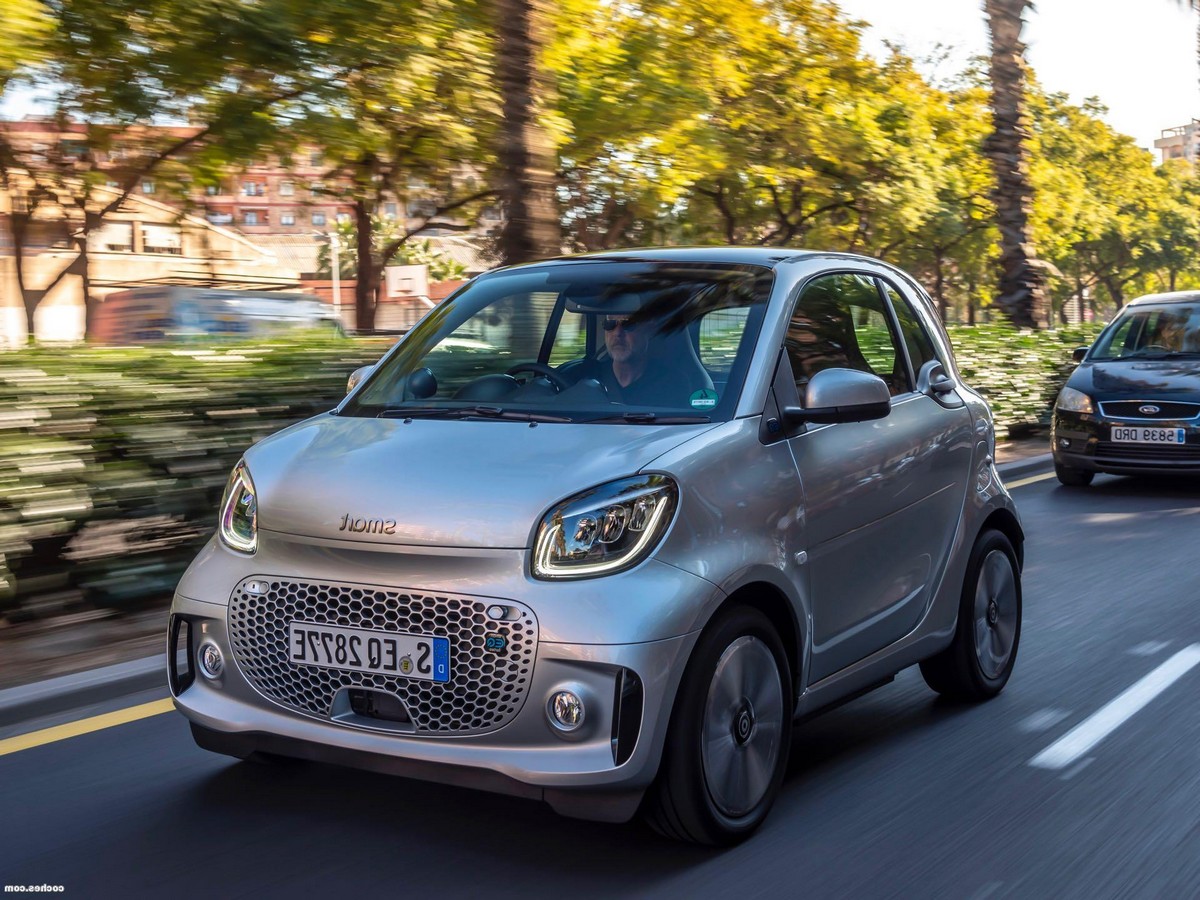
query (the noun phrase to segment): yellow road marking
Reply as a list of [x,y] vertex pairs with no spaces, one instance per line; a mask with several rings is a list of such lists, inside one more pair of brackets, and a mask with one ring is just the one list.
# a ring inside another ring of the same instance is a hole
[[1052,472],[1016,480],[1012,482],[1005,482],[1006,487],[1011,489],[1042,481],[1056,477],[1055,472]]
[[22,735],[0,741],[0,756],[9,754],[139,720],[171,711],[174,707],[171,699],[164,699],[135,706]]

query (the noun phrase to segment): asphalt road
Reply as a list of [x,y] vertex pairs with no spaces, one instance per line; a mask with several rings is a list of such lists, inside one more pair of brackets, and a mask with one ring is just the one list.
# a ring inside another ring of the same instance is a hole
[[194,748],[184,720],[172,712],[0,757],[0,884],[62,884],[69,896],[274,897],[643,896],[1025,898],[1199,897],[1200,893],[1200,546],[1200,487],[1101,477],[1088,490],[1066,490],[1050,479],[1014,489],[1028,534],[1024,633],[1014,677],[1001,697],[977,707],[944,704],[909,670],[885,688],[799,727],[785,790],[763,831],[741,847],[716,853],[670,843],[639,826],[607,826],[561,819],[536,803],[314,765],[267,768],[210,755]]

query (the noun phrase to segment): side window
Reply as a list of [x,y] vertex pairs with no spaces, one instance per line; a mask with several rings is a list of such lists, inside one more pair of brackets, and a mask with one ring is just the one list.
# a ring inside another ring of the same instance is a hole
[[914,378],[925,363],[937,357],[933,344],[909,301],[893,287],[885,282],[880,282],[895,312],[907,351],[912,364]]
[[908,374],[880,294],[872,277],[847,273],[820,277],[806,287],[798,302],[788,327],[785,343],[799,390],[819,371],[829,368],[849,368],[873,374],[884,380],[893,396],[909,390]]
[[717,382],[727,380],[737,354],[749,315],[749,307],[732,307],[715,310],[701,318],[699,329],[699,357],[704,367]]

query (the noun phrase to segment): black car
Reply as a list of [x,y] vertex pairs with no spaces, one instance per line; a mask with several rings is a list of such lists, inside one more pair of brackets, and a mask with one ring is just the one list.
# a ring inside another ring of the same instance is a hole
[[1087,486],[1097,472],[1125,475],[1140,475],[1166,472],[1200,474],[1200,291],[1147,295],[1128,304],[1089,348],[1076,349],[1075,358],[1081,362],[1057,398],[1053,420],[1052,443],[1057,478],[1066,486]]

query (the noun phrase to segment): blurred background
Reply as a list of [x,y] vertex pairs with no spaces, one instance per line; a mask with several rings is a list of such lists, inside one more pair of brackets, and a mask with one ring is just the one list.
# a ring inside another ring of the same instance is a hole
[[125,639],[156,647],[162,612],[183,567],[211,532],[225,477],[247,444],[339,401],[351,370],[371,361],[465,280],[493,266],[582,251],[669,244],[740,244],[834,249],[879,256],[917,275],[947,322],[966,378],[992,400],[1003,437],[1037,435],[1071,366],[1070,349],[1090,341],[1119,306],[1143,292],[1197,287],[1200,226],[1196,123],[1163,133],[1160,161],[1107,123],[1103,106],[1044,89],[1025,59],[1020,27],[1028,2],[973,4],[991,37],[990,53],[954,66],[912,58],[897,46],[866,52],[863,22],[823,0],[631,0],[490,0],[177,2],[173,0],[0,0],[0,168],[0,653],[0,686],[70,668],[73,650],[57,642],[55,627],[88,623],[95,647],[113,648],[106,621]]

